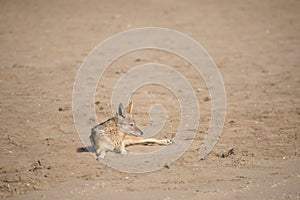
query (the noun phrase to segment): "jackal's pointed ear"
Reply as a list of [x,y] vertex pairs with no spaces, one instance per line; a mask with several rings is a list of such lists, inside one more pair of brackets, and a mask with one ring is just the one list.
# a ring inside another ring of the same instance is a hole
[[120,103],[118,109],[118,114],[123,117],[125,118],[126,113],[125,112],[124,107],[122,103]]
[[131,100],[126,108],[126,112],[129,114],[131,114],[133,107],[133,101]]

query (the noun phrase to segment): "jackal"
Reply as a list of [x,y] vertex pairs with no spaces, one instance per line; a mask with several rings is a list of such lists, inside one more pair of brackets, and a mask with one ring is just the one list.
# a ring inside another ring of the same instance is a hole
[[172,140],[164,139],[161,140],[153,138],[145,138],[141,137],[143,133],[136,125],[132,115],[133,104],[131,100],[125,110],[122,103],[119,104],[118,110],[115,115],[111,118],[97,125],[91,129],[90,141],[96,152],[97,159],[105,157],[107,151],[112,151],[123,154],[127,154],[125,147],[129,145],[141,144],[154,143],[162,145],[167,145],[172,143]]

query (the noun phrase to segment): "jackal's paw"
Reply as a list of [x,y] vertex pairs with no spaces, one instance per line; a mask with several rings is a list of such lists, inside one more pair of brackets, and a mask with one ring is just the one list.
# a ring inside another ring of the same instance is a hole
[[121,155],[127,155],[128,154],[126,150],[121,150]]
[[165,140],[160,140],[167,145],[172,144],[174,142],[170,139],[163,139]]
[[105,151],[97,150],[96,155],[96,159],[97,161],[101,159],[104,159],[106,154],[106,152]]

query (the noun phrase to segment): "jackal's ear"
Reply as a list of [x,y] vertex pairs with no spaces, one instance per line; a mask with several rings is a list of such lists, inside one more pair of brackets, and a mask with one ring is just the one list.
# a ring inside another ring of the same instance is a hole
[[133,107],[133,102],[132,99],[126,108],[126,112],[129,114],[131,114]]
[[124,107],[122,103],[120,103],[118,109],[118,114],[123,117],[125,118],[126,113],[125,112]]

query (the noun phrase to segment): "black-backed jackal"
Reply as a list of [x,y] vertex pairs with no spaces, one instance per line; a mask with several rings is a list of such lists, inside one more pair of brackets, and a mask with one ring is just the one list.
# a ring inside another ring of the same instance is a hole
[[97,158],[104,158],[107,151],[112,151],[123,154],[127,154],[125,146],[139,144],[155,143],[161,145],[167,145],[172,143],[172,140],[164,139],[161,140],[153,138],[145,138],[141,137],[143,133],[136,125],[132,115],[133,104],[131,100],[125,110],[122,104],[119,105],[118,111],[115,116],[109,119],[108,120],[97,125],[91,129],[90,141],[95,150]]

